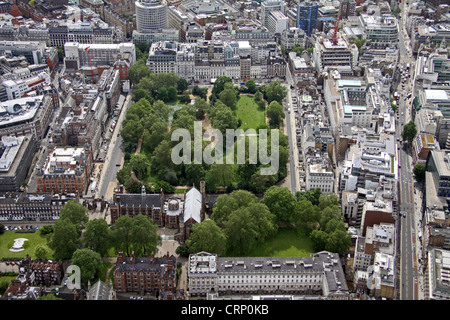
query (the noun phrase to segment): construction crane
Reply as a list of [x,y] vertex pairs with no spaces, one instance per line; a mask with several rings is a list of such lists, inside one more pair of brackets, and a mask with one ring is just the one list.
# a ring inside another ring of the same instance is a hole
[[94,83],[94,74],[92,66],[90,51],[91,50],[89,50],[95,39],[95,37],[100,31],[99,29],[98,31],[94,33],[90,43],[89,46],[84,49],[88,54],[89,61],[91,73],[91,83]]
[[90,51],[89,49],[90,49],[91,44],[83,50],[87,51],[89,60],[90,67],[91,73],[91,83],[94,83],[94,74],[92,66]]
[[336,45],[337,43],[337,34],[339,23],[341,19],[342,15],[342,13],[340,13],[339,16],[338,20],[337,20],[335,25],[334,32],[332,40],[333,40],[333,44]]

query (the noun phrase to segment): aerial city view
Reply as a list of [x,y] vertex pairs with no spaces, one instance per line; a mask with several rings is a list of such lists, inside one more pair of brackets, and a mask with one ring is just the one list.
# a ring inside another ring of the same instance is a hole
[[255,309],[198,309],[199,303],[294,300],[444,300],[450,297],[450,0],[250,0],[1,0],[0,15],[0,300],[116,300],[179,301],[190,304],[177,314],[268,313],[266,305],[255,305]]

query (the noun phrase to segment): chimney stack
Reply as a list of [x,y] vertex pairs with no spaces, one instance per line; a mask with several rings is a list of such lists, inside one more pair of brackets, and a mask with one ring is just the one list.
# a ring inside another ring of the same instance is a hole
[[130,261],[130,265],[133,267],[134,264],[135,254],[133,250],[131,256]]
[[123,260],[124,256],[123,252],[119,252],[118,256],[117,261],[118,262],[122,263],[124,259]]

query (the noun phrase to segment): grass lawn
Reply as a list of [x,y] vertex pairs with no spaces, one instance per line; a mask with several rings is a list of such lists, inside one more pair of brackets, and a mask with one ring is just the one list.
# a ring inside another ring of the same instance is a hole
[[253,96],[245,95],[240,95],[235,112],[237,117],[240,119],[242,123],[240,128],[244,130],[251,128],[256,129],[260,126],[266,124],[265,117],[265,112],[258,109],[257,104],[253,101]]
[[295,229],[282,229],[280,228],[277,234],[274,238],[269,240],[258,246],[251,252],[246,256],[255,257],[309,257],[314,251],[312,241],[307,237],[299,236]]
[[[53,250],[48,247],[47,242],[47,237],[40,235],[39,231],[32,233],[17,233],[13,231],[5,231],[0,237],[0,259],[4,257],[13,258],[26,258],[27,253],[32,259],[35,259],[34,252],[36,246],[40,244],[45,246],[49,252],[47,259],[52,259],[53,254]],[[24,242],[24,246],[25,250],[18,252],[13,252],[8,250],[13,246],[14,242],[16,238],[24,238],[29,240]]]

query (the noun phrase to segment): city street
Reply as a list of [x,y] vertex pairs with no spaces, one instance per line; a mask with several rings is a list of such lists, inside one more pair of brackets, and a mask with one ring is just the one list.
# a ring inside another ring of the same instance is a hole
[[[288,136],[289,140],[290,151],[289,164],[289,168],[288,172],[291,184],[290,188],[293,194],[300,190],[299,175],[299,163],[298,159],[299,155],[299,151],[297,145],[295,112],[293,111],[292,106],[293,106],[290,85],[296,86],[287,67],[286,69],[286,80],[283,84],[285,87],[287,92],[286,101],[285,113],[286,132]],[[288,105],[290,109],[291,107],[290,113],[287,109]]]
[[[417,264],[418,256],[416,250],[416,214],[417,209],[414,204],[414,183],[412,159],[410,152],[411,147],[405,141],[399,144],[398,154],[400,167],[399,172],[400,202],[398,219],[400,226],[400,285],[400,296],[401,300],[411,300],[418,299],[418,291],[419,287],[418,283]],[[414,91],[413,75],[414,63],[411,54],[410,42],[406,35],[403,23],[407,18],[407,8],[401,4],[402,14],[402,19],[399,20],[399,38],[400,60],[398,65],[400,69],[410,63],[411,77],[407,77],[404,90],[400,81],[397,88],[400,96],[399,103],[397,127],[396,137],[401,140],[401,135],[403,130],[403,126],[412,120],[410,102],[414,98],[414,94],[410,99],[404,99],[409,93]],[[405,218],[402,213],[405,213]]]
[[122,138],[120,135],[120,131],[122,128],[122,123],[125,118],[128,109],[132,103],[132,93],[130,92],[126,98],[115,127],[111,137],[103,167],[99,180],[98,187],[96,194],[96,198],[101,198],[102,196],[106,199],[112,199],[112,193],[115,187],[116,175],[123,163],[124,156],[124,152],[122,149]]

